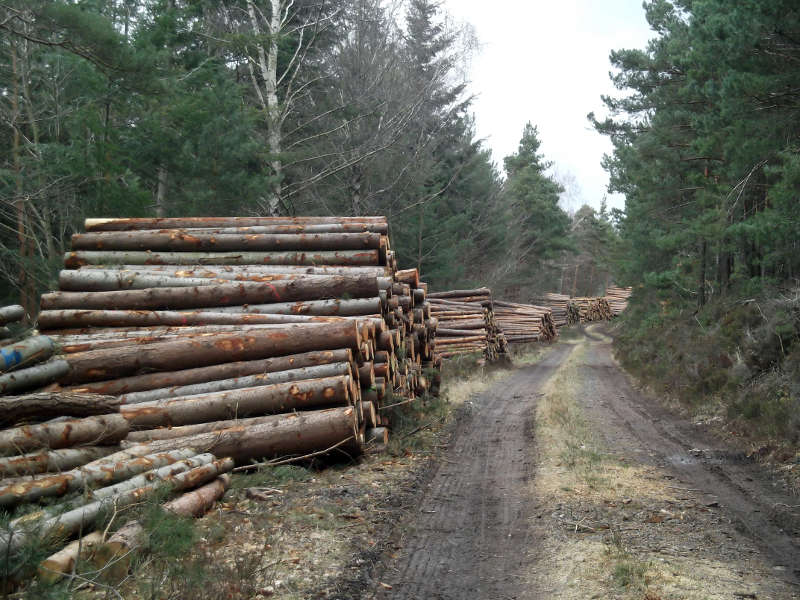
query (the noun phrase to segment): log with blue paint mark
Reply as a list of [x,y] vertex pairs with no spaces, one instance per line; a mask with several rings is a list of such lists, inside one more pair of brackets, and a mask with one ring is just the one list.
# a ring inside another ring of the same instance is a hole
[[8,371],[16,368],[22,366],[43,361],[52,356],[55,350],[55,345],[52,339],[46,336],[35,336],[23,340],[14,344],[0,348],[0,372]]

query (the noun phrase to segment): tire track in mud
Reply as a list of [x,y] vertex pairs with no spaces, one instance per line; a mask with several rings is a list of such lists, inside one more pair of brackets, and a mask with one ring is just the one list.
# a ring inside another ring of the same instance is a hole
[[520,587],[518,574],[524,573],[533,557],[527,551],[536,544],[531,538],[529,481],[534,474],[533,439],[533,423],[535,406],[543,386],[573,350],[572,345],[558,344],[538,364],[520,369],[473,400],[471,414],[459,428],[421,499],[418,509],[399,542],[400,550],[381,576],[381,582],[392,585],[391,589],[378,588],[373,598],[407,600],[460,600],[464,598],[491,599],[524,599],[526,591]]
[[741,531],[769,556],[773,564],[785,568],[785,580],[796,585],[800,582],[800,519],[790,511],[779,508],[799,503],[771,480],[762,465],[724,447],[694,427],[690,422],[670,413],[651,398],[636,391],[613,357],[610,340],[590,337],[583,362],[585,377],[582,382],[585,398],[591,390],[592,400],[586,402],[587,412],[594,422],[603,425],[595,428],[601,432],[609,447],[635,442],[641,454],[649,455],[650,459],[676,476],[681,482],[699,491],[719,504]]

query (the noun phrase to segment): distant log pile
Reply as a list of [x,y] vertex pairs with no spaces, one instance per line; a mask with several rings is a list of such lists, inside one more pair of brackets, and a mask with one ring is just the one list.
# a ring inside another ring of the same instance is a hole
[[628,300],[632,293],[632,287],[607,287],[605,299],[608,303],[610,309],[613,316],[616,316],[620,314],[627,308]]
[[526,343],[540,341],[546,342],[554,340],[558,334],[551,309],[547,307],[499,301],[494,301],[495,316],[500,327],[509,343]]
[[530,299],[537,305],[549,308],[552,312],[553,322],[557,328],[574,324],[580,322],[580,317],[578,307],[571,299],[568,295],[553,293],[545,293]]
[[[203,506],[228,484],[223,474],[239,462],[322,453],[358,453],[369,439],[387,440],[388,417],[382,409],[385,398],[412,400],[433,386],[428,377],[437,366],[434,347],[437,321],[416,270],[399,271],[387,237],[388,225],[384,217],[338,218],[334,217],[250,218],[88,219],[85,234],[75,234],[60,277],[60,291],[43,295],[38,324],[43,333],[1,349],[0,394],[17,394],[0,400],[5,428],[0,437],[0,505],[10,508],[46,497],[65,496],[65,502],[79,502],[35,519],[38,534],[58,534],[64,541],[77,532],[88,532],[111,501],[117,506],[140,501],[166,482],[175,493],[208,484],[178,506]],[[1,552],[18,549],[27,535],[12,522],[13,535],[0,538]],[[45,568],[57,571],[76,557],[71,545]],[[0,311],[0,318],[22,318],[18,310]]]
[[599,321],[610,320],[613,316],[608,303],[604,297],[576,297],[571,300],[577,307],[581,323]]
[[482,352],[488,361],[495,361],[507,352],[507,342],[495,319],[491,293],[489,287],[470,290],[452,290],[428,294],[432,315],[439,321],[436,337],[436,355],[442,358],[448,358],[462,354]]

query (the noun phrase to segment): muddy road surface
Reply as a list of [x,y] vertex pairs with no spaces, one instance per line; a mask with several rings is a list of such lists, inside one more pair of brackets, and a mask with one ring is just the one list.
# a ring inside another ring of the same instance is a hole
[[407,521],[401,524],[394,547],[373,574],[373,586],[365,596],[377,599],[424,599],[633,598],[653,600],[672,598],[800,598],[800,499],[791,495],[778,477],[744,452],[735,452],[691,422],[666,411],[658,401],[637,391],[613,358],[611,344],[603,326],[590,326],[575,338],[552,345],[537,363],[520,368],[472,401]]

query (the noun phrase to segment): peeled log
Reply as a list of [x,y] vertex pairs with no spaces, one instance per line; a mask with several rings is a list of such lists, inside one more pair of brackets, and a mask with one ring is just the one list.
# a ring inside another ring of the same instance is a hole
[[120,414],[110,414],[79,419],[19,427],[0,431],[0,455],[16,454],[41,448],[50,448],[54,449],[85,445],[100,445],[117,443],[126,436],[129,430],[128,422]]
[[38,572],[40,579],[51,584],[56,582],[65,575],[72,573],[79,560],[91,559],[97,549],[103,541],[103,534],[99,531],[95,531],[69,544],[62,550],[50,556],[39,565]]
[[5,324],[21,321],[25,316],[25,309],[19,305],[12,305],[0,307],[0,325],[7,325]]
[[119,398],[122,404],[134,404],[155,401],[167,398],[172,398],[269,385],[294,381],[306,380],[343,375],[352,375],[352,369],[349,362],[341,362],[295,369],[270,373],[265,373],[221,380],[217,380],[185,386],[178,386],[125,394]]
[[70,370],[70,365],[64,360],[58,359],[30,367],[17,370],[13,372],[0,375],[0,394],[7,394],[44,386],[53,382],[68,374]]
[[52,340],[46,336],[34,336],[20,341],[12,345],[0,347],[0,372],[6,371],[30,363],[39,362],[48,358],[54,353],[55,346]]
[[351,278],[340,276],[330,276],[277,281],[272,283],[240,282],[206,286],[152,288],[141,290],[131,290],[100,292],[54,292],[42,295],[41,310],[64,309],[178,309],[265,303],[332,298],[348,295],[352,297],[376,297],[379,291],[377,278],[366,276]]
[[279,384],[175,398],[153,402],[147,402],[121,407],[120,412],[133,428],[141,429],[170,425],[185,425],[240,416],[288,412],[294,410],[305,410],[338,404],[346,404],[350,399],[350,376],[338,376],[302,381],[295,381]]
[[52,472],[61,472],[87,463],[110,454],[114,451],[113,447],[86,447],[82,448],[71,448],[48,451],[41,451],[20,456],[0,458],[0,486],[4,485],[3,478]]
[[135,251],[76,251],[65,254],[64,263],[67,268],[76,268],[91,264],[104,265],[117,264],[140,265],[269,265],[307,265],[380,266],[380,255],[378,250],[345,250],[343,251],[287,252],[157,252]]
[[23,421],[33,419],[40,421],[61,416],[81,417],[113,413],[117,411],[121,401],[111,396],[92,394],[81,394],[66,392],[41,392],[22,396],[0,397],[0,425],[7,426]]
[[[154,452],[190,446],[198,450],[211,452],[218,456],[230,456],[240,463],[259,458],[285,457],[291,455],[302,455],[326,449],[352,438],[357,439],[358,425],[355,407],[342,407],[324,410],[287,414],[267,423],[251,426],[239,426],[222,431],[200,434],[181,438],[152,442],[149,446]],[[348,450],[352,450],[354,445],[347,445]]]
[[104,393],[115,395],[165,388],[176,387],[255,374],[278,372],[311,366],[341,362],[354,363],[351,349],[315,351],[259,360],[233,362],[203,367],[170,372],[148,374],[82,385],[65,390],[77,393]]
[[0,506],[7,507],[23,502],[32,502],[44,497],[58,496],[87,487],[95,487],[99,484],[107,484],[130,478],[140,473],[166,466],[193,456],[197,453],[190,449],[183,448],[163,453],[155,453],[120,461],[109,460],[99,461],[65,472],[13,483],[5,486],[0,482]]
[[310,324],[303,326],[302,332],[288,329],[269,329],[254,331],[241,335],[222,334],[193,339],[179,339],[145,346],[91,351],[69,355],[66,360],[70,365],[70,374],[61,380],[66,384],[109,379],[131,375],[140,370],[173,371],[190,367],[197,367],[235,361],[252,360],[316,350],[333,350],[343,348],[351,348],[360,351],[361,339],[358,323],[353,320],[327,324]]
[[135,232],[93,232],[72,235],[72,250],[82,250],[127,251],[131,250],[158,251],[206,251],[219,252],[304,250],[308,251],[380,249],[381,235],[377,233],[334,233],[268,234],[264,233],[248,234],[225,233],[219,234],[200,232],[187,233],[180,231],[158,232],[139,231]]

